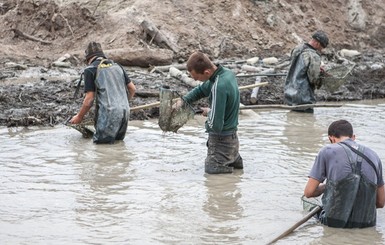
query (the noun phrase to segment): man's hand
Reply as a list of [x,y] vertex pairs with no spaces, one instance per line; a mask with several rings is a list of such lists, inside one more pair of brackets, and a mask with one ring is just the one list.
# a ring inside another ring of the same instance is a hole
[[203,108],[199,108],[202,110],[202,114],[203,116],[207,116],[210,111],[210,108],[206,107],[201,107]]
[[304,191],[304,195],[308,198],[320,196],[325,190],[325,184],[323,183],[321,183],[317,180],[310,177],[309,178]]
[[183,100],[179,98],[172,106],[172,110],[175,111],[179,110],[182,106],[183,106],[184,102]]
[[69,122],[72,124],[77,124],[81,123],[81,122],[83,118],[78,115],[75,115]]
[[320,76],[326,77],[329,76],[333,76],[331,74],[327,73],[323,67],[320,67]]

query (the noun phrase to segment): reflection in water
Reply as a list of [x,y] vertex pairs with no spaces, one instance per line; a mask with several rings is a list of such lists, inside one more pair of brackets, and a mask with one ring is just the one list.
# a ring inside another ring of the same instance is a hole
[[315,157],[319,150],[324,145],[323,135],[325,135],[325,127],[320,126],[318,116],[320,110],[315,110],[314,114],[312,113],[304,113],[292,111],[289,111],[285,113],[286,118],[281,119],[284,121],[283,133],[283,137],[280,138],[280,142],[284,147],[285,151],[283,157],[284,161],[282,165],[289,169],[291,174],[294,174],[299,176],[303,176],[303,172],[306,172],[306,177],[311,165],[314,161]]
[[293,234],[289,235],[276,243],[278,245],[287,245],[285,244],[294,245],[301,244],[308,245],[306,244],[315,245],[339,245],[344,244],[355,245],[370,244],[383,245],[385,241],[383,237],[383,233],[378,230],[378,227],[372,227],[360,229],[345,229],[328,227],[321,224],[314,218],[312,218],[296,230]]
[[[129,205],[124,195],[135,175],[135,171],[130,169],[129,165],[133,157],[126,148],[124,141],[113,145],[93,145],[92,150],[84,154],[84,149],[75,147],[73,152],[78,152],[77,160],[80,178],[84,186],[81,192],[76,195],[77,204],[76,211],[77,215],[76,219],[78,224],[82,226],[88,227],[92,230],[99,230],[101,234],[104,228],[107,234],[113,230],[126,222],[126,214]],[[108,235],[104,238],[112,239]],[[99,241],[103,238],[99,235]]]
[[[316,115],[312,113],[304,113],[292,111],[286,112],[286,121],[284,130],[284,134],[285,138],[282,139],[282,143],[290,149],[291,153],[296,154],[303,155],[310,154],[312,157],[321,148],[324,142],[321,137],[328,132],[324,128],[320,127],[317,123]],[[314,112],[317,113],[317,111]]]
[[[315,240],[313,244],[328,245],[352,244],[376,244],[381,245],[379,244],[384,244],[384,240],[381,233],[377,231],[375,227],[366,228],[362,229],[340,229],[323,226],[323,234],[319,239]],[[370,237],[370,242],[368,243],[368,237]],[[354,243],[352,242],[352,238],[354,238]]]
[[243,209],[240,205],[239,200],[242,196],[241,191],[237,186],[241,178],[242,170],[235,170],[234,174],[228,175],[211,175],[205,174],[206,179],[205,182],[205,186],[207,190],[207,201],[204,202],[203,209],[210,217],[211,221],[205,229],[208,234],[207,237],[201,238],[206,242],[213,242],[223,244],[237,244],[241,243],[240,238],[237,234],[237,232],[240,228],[237,220],[241,219]]

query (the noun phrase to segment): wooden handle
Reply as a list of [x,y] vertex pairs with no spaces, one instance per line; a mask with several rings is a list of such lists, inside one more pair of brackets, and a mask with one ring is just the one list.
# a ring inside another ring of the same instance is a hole
[[[130,109],[130,111],[136,111],[144,109],[146,109],[159,106],[160,104],[160,102],[154,102],[149,104],[137,106]],[[265,82],[261,83],[249,85],[239,87],[239,90],[247,89],[261,86],[265,86],[268,85],[268,82]]]
[[319,211],[321,210],[321,208],[320,206],[316,206],[315,208],[311,210],[308,214],[295,224],[280,235],[267,244],[268,245],[272,244],[276,242],[282,238],[286,236],[292,232],[301,225],[303,224],[312,217]]

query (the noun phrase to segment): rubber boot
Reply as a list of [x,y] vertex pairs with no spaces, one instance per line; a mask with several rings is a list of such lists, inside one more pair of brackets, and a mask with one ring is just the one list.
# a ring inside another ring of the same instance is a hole
[[233,167],[229,167],[217,164],[205,164],[205,172],[209,174],[219,174],[232,173],[233,171]]
[[233,167],[235,169],[243,169],[243,161],[242,157],[238,156],[240,157],[233,163],[228,165],[230,166],[228,167]]

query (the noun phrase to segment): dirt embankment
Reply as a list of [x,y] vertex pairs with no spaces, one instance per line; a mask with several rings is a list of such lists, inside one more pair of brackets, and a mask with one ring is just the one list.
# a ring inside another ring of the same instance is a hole
[[[113,1],[31,0],[8,0],[0,2],[0,43],[2,47],[0,65],[0,125],[16,126],[27,125],[54,125],[63,121],[77,111],[82,101],[81,93],[77,99],[73,99],[75,81],[83,67],[83,53],[86,45],[90,40],[100,42],[107,53],[118,59],[135,61],[142,67],[160,65],[160,60],[175,64],[184,62],[192,50],[199,49],[209,54],[212,59],[227,62],[237,73],[242,72],[242,61],[252,57],[265,58],[275,56],[280,61],[274,65],[259,63],[254,65],[265,69],[274,68],[274,72],[281,73],[288,69],[284,64],[291,49],[300,42],[306,42],[315,30],[322,29],[328,33],[331,41],[323,56],[324,65],[356,63],[351,77],[337,92],[329,93],[322,89],[316,92],[318,100],[325,101],[385,98],[384,84],[385,16],[385,3],[381,0],[336,0],[325,2],[315,2],[310,0],[292,1],[277,0],[273,1],[241,0],[237,1],[226,0],[216,1],[207,0],[195,1],[180,0],[158,1],[145,0]],[[132,107],[157,101],[157,97],[148,97],[148,92],[156,94],[160,86],[166,84],[183,93],[191,88],[170,77],[167,72],[150,74],[148,69],[126,67],[135,82],[140,93],[131,103]],[[266,77],[262,81],[270,81],[269,86],[260,88],[257,104],[282,103],[284,77]],[[131,119],[143,119],[157,116],[157,108],[132,112]],[[143,29],[143,20],[154,25],[165,42],[157,40],[160,35],[152,36]],[[353,57],[343,56],[341,49],[358,50],[361,54]],[[239,79],[240,85],[253,84],[256,77]],[[242,103],[249,104],[250,90],[242,92]]]

